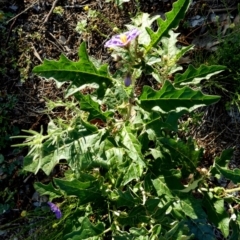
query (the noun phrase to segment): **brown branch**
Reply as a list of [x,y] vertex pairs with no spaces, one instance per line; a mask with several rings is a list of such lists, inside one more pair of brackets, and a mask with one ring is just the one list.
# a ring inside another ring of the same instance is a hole
[[43,23],[43,24],[47,23],[49,18],[53,11],[58,1],[59,0],[55,0],[53,3],[51,8]]

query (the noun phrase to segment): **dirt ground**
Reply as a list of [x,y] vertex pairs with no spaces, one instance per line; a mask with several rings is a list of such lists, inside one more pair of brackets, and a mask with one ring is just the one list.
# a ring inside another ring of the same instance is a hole
[[[112,0],[108,3],[104,0],[48,0],[44,1],[36,0],[12,0],[8,1],[0,0],[0,10],[8,15],[6,21],[0,29],[1,34],[0,51],[0,101],[7,101],[6,95],[14,95],[17,100],[10,112],[8,122],[9,126],[14,126],[20,129],[30,129],[39,131],[41,125],[47,126],[48,116],[44,113],[46,98],[55,101],[63,96],[63,88],[58,90],[53,82],[44,80],[32,74],[32,68],[42,62],[45,58],[57,60],[62,53],[72,60],[77,60],[77,51],[80,44],[83,40],[87,42],[89,54],[105,62],[111,63],[110,56],[104,48],[104,42],[113,34],[113,27],[125,29],[124,24],[129,23],[131,18],[140,10],[155,15],[161,15],[172,9],[173,0],[131,0],[120,8]],[[231,117],[225,108],[225,97],[218,104],[202,109],[202,121],[200,125],[189,125],[189,135],[195,138],[200,147],[206,149],[202,165],[207,167],[211,164],[215,156],[219,155],[225,148],[235,148],[234,155],[231,167],[240,167],[240,145],[240,122],[235,117]],[[7,191],[12,194],[11,208],[2,215],[0,211],[0,225],[5,224],[19,217],[22,211],[32,209],[32,196],[34,192],[32,185],[33,181],[45,181],[46,177],[41,174],[34,176],[30,174],[20,175],[20,169],[24,155],[28,152],[26,148],[16,152],[9,145],[20,141],[14,140],[0,150],[6,162],[11,163],[16,163],[11,173],[11,181],[6,174],[0,172],[0,193]],[[179,42],[185,45],[193,43],[198,46],[196,51],[204,51],[210,47],[198,38],[205,37],[207,23],[199,23],[196,17],[197,25],[193,25],[193,19],[189,26],[188,20],[203,14],[209,19],[212,13],[220,13],[231,12],[234,21],[237,15],[237,0],[226,1],[207,0],[205,1],[194,1],[195,5],[191,7],[179,29],[180,33]],[[77,22],[87,20],[86,31],[80,34],[76,30]],[[100,14],[96,17],[87,18],[86,6]],[[51,117],[62,115],[62,109],[58,109],[51,113]],[[186,65],[193,60],[190,55],[184,64]],[[52,11],[54,6],[59,7],[59,12]],[[223,23],[222,30],[227,26]],[[214,46],[213,40],[208,41]],[[209,23],[214,27],[214,22]],[[0,198],[0,204],[4,197]]]

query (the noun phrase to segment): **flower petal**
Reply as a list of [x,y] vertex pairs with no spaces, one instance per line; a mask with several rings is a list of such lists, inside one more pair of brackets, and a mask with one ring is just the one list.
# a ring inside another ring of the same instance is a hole
[[58,219],[62,217],[62,214],[58,206],[51,202],[47,202],[50,207],[51,211],[55,213],[56,218]]
[[104,46],[107,47],[113,48],[116,47],[122,47],[126,46],[126,45],[137,37],[140,33],[141,32],[137,29],[135,28],[131,30],[126,32],[119,35],[114,35],[110,40],[106,42]]

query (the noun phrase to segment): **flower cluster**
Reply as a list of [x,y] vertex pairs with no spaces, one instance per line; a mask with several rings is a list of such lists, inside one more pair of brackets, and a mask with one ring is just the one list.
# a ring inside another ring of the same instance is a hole
[[62,216],[62,214],[58,206],[51,202],[47,202],[50,207],[52,212],[54,212],[57,219],[60,219]]

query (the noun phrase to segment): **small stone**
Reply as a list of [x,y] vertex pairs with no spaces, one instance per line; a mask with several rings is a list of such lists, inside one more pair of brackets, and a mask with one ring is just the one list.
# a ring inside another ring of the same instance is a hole
[[66,39],[64,36],[60,35],[59,40],[59,41],[61,44],[65,44],[67,40]]

